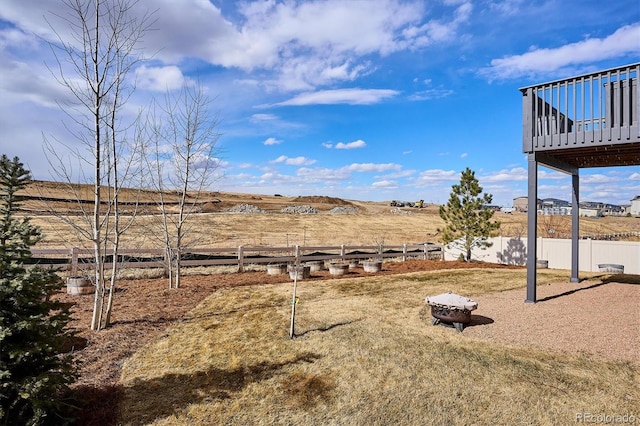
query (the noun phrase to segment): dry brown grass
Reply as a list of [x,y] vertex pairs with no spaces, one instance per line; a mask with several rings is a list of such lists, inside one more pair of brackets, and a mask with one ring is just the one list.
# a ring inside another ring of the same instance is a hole
[[[234,247],[240,245],[284,246],[289,245],[374,245],[380,242],[392,245],[407,243],[441,242],[437,229],[445,226],[438,214],[438,206],[428,205],[424,209],[402,208],[402,214],[393,213],[389,203],[339,199],[323,196],[295,197],[278,197],[271,195],[207,192],[201,195],[202,213],[192,216],[189,244],[196,247]],[[78,204],[71,188],[60,183],[36,181],[25,192],[31,199],[25,203],[26,214],[31,215],[35,224],[41,227],[45,236],[39,247],[76,247],[91,246],[88,242],[78,237],[71,227],[54,216],[47,214],[50,209],[77,214],[69,216],[73,220],[82,222],[81,207],[90,212],[91,204]],[[132,202],[137,197],[143,203],[131,229],[123,236],[122,248],[159,247],[158,237],[161,233],[156,208],[153,204],[158,195],[151,191],[124,190],[122,200]],[[640,232],[639,218],[615,217],[600,218],[580,218],[580,232],[585,235]],[[501,233],[505,236],[525,236],[527,216],[523,213],[505,214],[497,212],[493,218],[501,222]],[[570,216],[555,216],[540,220],[538,235],[547,237],[551,227],[558,231],[570,229]],[[253,204],[269,212],[262,214],[229,214],[223,212],[242,203]],[[319,214],[306,215],[279,213],[282,208],[295,205],[310,205],[320,210]],[[337,206],[357,207],[359,214],[330,214],[330,210]],[[92,200],[90,187],[77,185],[74,189],[84,200]],[[56,202],[40,200],[44,196],[61,200]],[[167,200],[173,201],[170,193]],[[221,201],[214,204],[211,200]]]
[[[423,302],[424,297],[449,290],[471,296],[522,287],[526,271],[474,269],[299,283],[295,341],[288,338],[291,283],[224,289],[210,296],[160,339],[142,348],[124,364],[121,382],[124,388],[118,419],[123,424],[185,425],[190,424],[340,424],[359,425],[382,424],[520,424],[553,425],[574,423],[576,413],[638,413],[640,369],[637,364],[605,361],[566,353],[548,352],[528,347],[510,347],[470,338],[445,327],[430,327]],[[539,271],[539,282],[566,281],[567,271]]]
[[[192,246],[207,247],[235,247],[239,245],[259,246],[314,245],[375,245],[379,242],[392,245],[407,243],[441,242],[437,229],[445,226],[434,208],[419,210],[413,209],[411,214],[393,214],[387,209],[375,212],[362,212],[358,214],[331,214],[325,211],[315,215],[299,215],[280,213],[248,214],[207,213],[194,216],[191,225],[195,231],[191,234]],[[71,227],[52,216],[35,216],[33,222],[42,228],[45,238],[38,247],[59,247],[88,246],[87,241],[77,238]],[[123,248],[143,248],[157,247],[160,228],[153,223],[158,217],[148,216],[138,216],[133,226],[123,237]],[[580,228],[582,234],[640,232],[640,220],[636,218],[607,217],[600,219],[581,218]],[[496,219],[502,222],[503,235],[510,236],[526,225],[526,214],[496,214]],[[562,221],[569,221],[570,217],[562,217]]]

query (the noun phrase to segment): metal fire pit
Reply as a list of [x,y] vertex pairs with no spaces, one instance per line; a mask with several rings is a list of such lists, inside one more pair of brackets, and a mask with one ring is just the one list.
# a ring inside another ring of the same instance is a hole
[[432,321],[433,326],[442,323],[452,325],[460,332],[464,329],[465,325],[471,321],[471,311],[477,309],[477,303],[471,299],[450,292],[427,298],[424,300],[431,307]]

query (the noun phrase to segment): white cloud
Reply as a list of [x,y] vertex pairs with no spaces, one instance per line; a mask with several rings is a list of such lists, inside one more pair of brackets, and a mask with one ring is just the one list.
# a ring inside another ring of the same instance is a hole
[[333,148],[333,144],[328,142],[325,142],[321,144],[324,148],[331,149]]
[[412,94],[408,96],[408,99],[412,101],[419,101],[439,99],[447,97],[455,93],[453,90],[447,89],[426,89],[428,90],[419,91]]
[[269,121],[278,120],[278,116],[277,116],[273,114],[253,114],[250,119],[254,122],[258,122]]
[[526,5],[525,0],[505,0],[503,1],[493,1],[489,3],[489,8],[493,11],[495,11],[500,14],[509,16],[517,14],[523,7],[523,5]]
[[392,163],[386,163],[382,164],[376,163],[353,163],[349,165],[342,168],[347,171],[356,172],[360,172],[364,173],[373,172],[382,172],[390,170],[401,170],[402,166],[398,164]]
[[567,175],[563,173],[557,171],[540,169],[538,171],[538,179],[541,180],[559,180],[566,179]]
[[270,162],[273,163],[283,163],[287,165],[293,165],[297,166],[306,165],[311,165],[317,162],[315,160],[309,159],[303,156],[294,157],[290,157],[282,155],[275,159]]
[[335,149],[341,149],[346,150],[362,148],[366,147],[366,143],[362,140],[357,140],[352,142],[346,143],[340,142],[335,145]]
[[166,91],[178,89],[183,86],[185,79],[180,69],[176,66],[152,67],[147,67],[145,64],[135,69],[135,74],[138,85],[140,88],[153,91]]
[[481,75],[490,80],[516,78],[527,76],[537,76],[554,73],[566,67],[591,63],[611,58],[636,57],[640,54],[640,23],[635,23],[620,28],[612,34],[603,38],[588,38],[582,41],[568,44],[555,48],[535,48],[526,53],[492,60],[491,66],[480,70]]
[[453,39],[456,35],[459,27],[468,21],[471,15],[474,6],[469,1],[463,0],[464,1],[444,2],[449,6],[457,6],[453,12],[453,19],[433,19],[418,27],[410,27],[403,31],[403,35],[411,39],[412,47],[423,47],[440,42],[447,42]]
[[466,153],[462,153],[460,156],[460,158],[466,158],[468,155],[468,153],[464,152]]
[[282,141],[272,137],[268,137],[263,143],[265,146],[278,145],[282,143]]
[[636,173],[634,172],[627,178],[630,180],[640,180],[640,173]]
[[267,84],[282,90],[307,90],[334,82],[351,81],[374,70],[366,56],[371,55],[385,56],[392,53],[450,39],[460,24],[467,20],[471,9],[471,2],[448,4],[442,16],[424,23],[426,8],[423,1],[378,0],[374,3],[360,1],[316,0],[297,2],[260,1],[228,3],[237,7],[238,20],[233,22],[222,14],[220,9],[209,1],[195,0],[155,0],[157,22],[156,26],[163,29],[145,40],[148,51],[156,53],[155,57],[167,63],[177,63],[187,57],[195,57],[226,68],[239,68],[249,72],[257,69],[275,71],[274,78],[261,79]]
[[397,95],[399,92],[387,89],[365,89],[354,88],[350,89],[340,89],[311,92],[302,93],[288,100],[277,103],[273,106],[291,106],[314,105],[345,104],[356,105],[366,105],[378,103],[386,99]]
[[441,184],[445,182],[449,182],[459,180],[459,173],[455,171],[451,170],[431,169],[433,170],[426,170],[420,173],[414,184],[418,186]]
[[528,174],[527,170],[521,167],[517,167],[510,169],[505,169],[485,175],[478,179],[484,182],[488,182],[493,183],[498,182],[505,182],[528,181]]
[[372,183],[371,186],[375,188],[389,189],[393,189],[398,188],[398,184],[396,182],[389,180],[384,180],[382,181],[377,181]]
[[590,175],[582,176],[580,180],[580,183],[589,184],[599,184],[616,182],[618,180],[602,174],[592,174]]
[[408,169],[410,170],[400,170],[390,173],[385,174],[383,177],[385,179],[395,179],[406,178],[411,176],[417,172],[414,170]]
[[301,168],[297,170],[296,175],[299,177],[304,178],[312,182],[340,181],[344,181],[350,177],[349,171],[343,168],[339,169],[321,168]]

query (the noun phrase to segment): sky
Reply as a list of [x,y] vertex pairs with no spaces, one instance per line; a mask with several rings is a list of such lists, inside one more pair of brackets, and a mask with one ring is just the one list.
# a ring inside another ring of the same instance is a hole
[[[135,17],[151,12],[154,21],[138,48],[146,58],[130,73],[137,86],[124,111],[131,119],[137,111],[185,84],[199,85],[212,100],[209,108],[217,119],[216,176],[210,190],[261,194],[320,195],[370,201],[397,200],[445,203],[466,166],[473,170],[485,192],[493,195],[493,205],[511,206],[514,198],[527,194],[527,161],[522,149],[521,87],[640,61],[640,3],[636,0],[421,0],[292,0],[288,1],[180,0],[141,0],[129,12]],[[62,19],[68,11],[61,0],[3,0],[0,9],[0,153],[19,157],[36,179],[53,180],[55,163],[43,146],[43,140],[57,141],[56,154],[64,158],[78,141],[69,135],[69,116],[57,106],[70,95],[55,77],[56,62],[49,44],[69,32]],[[580,169],[580,200],[624,204],[640,194],[640,167]],[[538,197],[571,200],[571,182],[569,176],[540,166]]]

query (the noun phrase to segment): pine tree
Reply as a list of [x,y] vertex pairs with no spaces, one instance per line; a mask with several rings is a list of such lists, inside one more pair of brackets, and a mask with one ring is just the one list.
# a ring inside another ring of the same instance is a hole
[[461,245],[465,253],[465,260],[470,262],[472,247],[490,247],[492,244],[486,240],[500,227],[500,223],[496,221],[491,221],[494,211],[485,207],[492,203],[492,194],[482,194],[483,189],[476,178],[475,173],[467,167],[461,174],[460,184],[453,185],[449,200],[445,206],[440,206],[439,212],[440,216],[446,223],[445,228],[440,230],[444,244],[448,244],[462,239]]
[[60,302],[49,300],[48,295],[62,288],[62,281],[54,272],[37,267],[26,266],[31,256],[30,247],[37,243],[41,237],[39,229],[30,223],[29,218],[17,219],[15,215],[23,198],[17,194],[29,184],[31,176],[16,156],[12,161],[5,154],[0,159],[0,425],[26,424],[33,425],[65,423],[61,398],[75,378],[71,356],[61,353],[62,346],[73,334],[66,329],[69,319],[68,309]]

